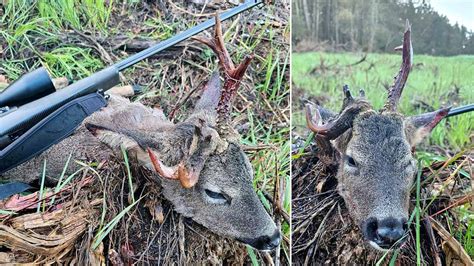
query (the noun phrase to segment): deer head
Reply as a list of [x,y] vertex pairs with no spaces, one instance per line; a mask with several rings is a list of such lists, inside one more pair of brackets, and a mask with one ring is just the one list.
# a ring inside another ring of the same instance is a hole
[[161,111],[146,107],[139,103],[131,103],[122,98],[111,97],[108,107],[87,119],[85,125],[95,136],[114,150],[120,152],[120,146],[124,146],[132,157],[141,165],[155,172],[161,183],[164,195],[174,206],[176,211],[192,219],[218,234],[236,239],[262,250],[269,250],[278,246],[281,238],[279,231],[258,198],[252,186],[253,174],[252,167],[239,142],[239,136],[229,124],[231,103],[252,57],[247,57],[244,62],[235,67],[224,45],[220,22],[217,18],[215,40],[198,39],[213,49],[218,56],[220,66],[224,73],[224,82],[222,86],[218,72],[214,73],[207,84],[201,97],[190,116],[182,122],[175,124],[168,121]]
[[306,112],[307,125],[316,135],[316,139],[320,148],[319,157],[324,158],[338,158],[338,191],[343,198],[352,217],[359,226],[365,239],[374,247],[378,249],[388,249],[398,247],[403,241],[408,217],[410,189],[413,183],[417,168],[412,152],[416,144],[429,134],[439,121],[447,115],[449,109],[445,108],[431,113],[405,117],[397,111],[397,105],[412,65],[411,29],[407,20],[404,36],[402,52],[403,61],[399,72],[389,90],[387,102],[380,111],[375,111],[365,99],[363,90],[358,97],[354,98],[346,85],[343,89],[344,95],[343,106],[338,115],[318,106],[315,110],[308,104]]

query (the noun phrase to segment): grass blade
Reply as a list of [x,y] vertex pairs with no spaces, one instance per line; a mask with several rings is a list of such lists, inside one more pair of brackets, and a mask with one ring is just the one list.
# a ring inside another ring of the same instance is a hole
[[128,181],[129,187],[129,192],[132,198],[132,202],[134,203],[135,202],[133,185],[132,178],[128,157],[125,147],[122,144],[121,146],[121,150],[123,155],[126,168],[127,172]]
[[143,197],[142,197],[124,209],[115,217],[103,228],[98,232],[93,243],[92,248],[94,250],[98,247],[103,240],[111,231],[118,223],[124,215],[134,207]]
[[37,213],[39,213],[40,212],[41,204],[43,196],[44,188],[44,182],[46,174],[46,160],[45,158],[44,162],[42,174],[41,181],[40,189],[39,194],[39,200],[37,209]]
[[247,251],[249,256],[251,260],[251,262],[253,266],[257,266],[259,265],[257,257],[254,251],[250,246],[246,245]]
[[[60,191],[61,183],[64,177],[68,167],[71,159],[72,157],[72,152],[71,152],[64,167],[60,177],[54,191],[54,194],[58,193]],[[54,195],[51,200],[51,203],[49,204],[53,205],[56,197],[56,195]]]

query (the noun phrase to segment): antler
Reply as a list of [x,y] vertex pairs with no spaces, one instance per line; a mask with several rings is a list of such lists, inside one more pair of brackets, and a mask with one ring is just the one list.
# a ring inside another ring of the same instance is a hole
[[[392,85],[389,90],[387,101],[381,111],[391,111],[393,112],[397,110],[397,106],[408,77],[410,71],[412,66],[413,52],[411,40],[411,27],[408,20],[406,20],[406,27],[404,35],[402,50],[402,64],[400,69],[397,75],[394,79],[394,83]],[[399,50],[400,48],[399,46],[394,50]]]
[[221,22],[217,13],[216,15],[216,21],[214,37],[213,39],[201,38],[193,38],[196,40],[209,46],[217,56],[219,60],[219,66],[225,72],[223,88],[217,108],[218,119],[217,121],[221,128],[228,122],[230,115],[232,99],[233,99],[244,75],[254,55],[248,55],[236,68],[225,46],[222,30]]
[[171,167],[164,164],[161,160],[160,156],[162,156],[159,150],[155,150],[151,147],[147,147],[146,149],[152,165],[156,172],[165,178],[179,180],[181,184],[184,188],[191,188],[197,183],[201,172],[207,159],[213,152],[218,151],[225,145],[223,140],[220,137],[217,131],[208,125],[206,120],[199,119],[197,125],[194,125],[194,130],[192,138],[185,141],[189,146],[187,151],[177,164]]
[[[343,85],[343,90],[345,97],[343,103],[343,108],[339,115],[332,120],[325,124],[323,124],[320,110],[325,111],[318,106],[314,115],[312,114],[311,105],[306,105],[306,118],[307,124],[310,129],[317,134],[330,140],[337,138],[339,136],[352,126],[353,121],[356,116],[362,111],[370,108],[370,104],[368,102],[361,98],[359,99],[354,99],[347,85]],[[365,91],[361,90],[360,94],[363,98],[364,92]]]

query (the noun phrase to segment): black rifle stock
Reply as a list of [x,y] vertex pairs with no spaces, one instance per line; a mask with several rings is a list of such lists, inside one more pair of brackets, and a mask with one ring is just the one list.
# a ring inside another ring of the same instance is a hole
[[118,69],[114,66],[111,66],[83,79],[76,82],[65,88],[29,103],[28,103],[0,118],[0,136],[11,134],[30,128],[38,122],[61,106],[74,99],[97,91],[98,90],[106,90],[111,88],[120,82]]

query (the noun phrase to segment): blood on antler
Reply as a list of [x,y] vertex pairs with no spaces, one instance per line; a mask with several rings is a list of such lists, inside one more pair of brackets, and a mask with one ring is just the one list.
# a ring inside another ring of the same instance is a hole
[[[397,75],[394,79],[394,83],[392,85],[389,89],[387,101],[381,111],[383,112],[385,111],[396,112],[397,110],[398,103],[412,67],[413,57],[413,52],[411,38],[411,27],[408,20],[406,20],[406,24],[403,42],[402,51],[402,62],[401,67]],[[398,46],[395,50],[399,50]]]
[[222,91],[217,108],[218,120],[217,120],[220,125],[228,123],[233,99],[235,95],[247,68],[253,58],[252,54],[245,57],[245,59],[239,65],[235,66],[225,46],[222,30],[221,22],[218,15],[216,15],[216,22],[214,35],[214,39],[202,38],[193,38],[196,40],[210,47],[218,57],[219,61],[219,65],[224,74],[224,82]]

